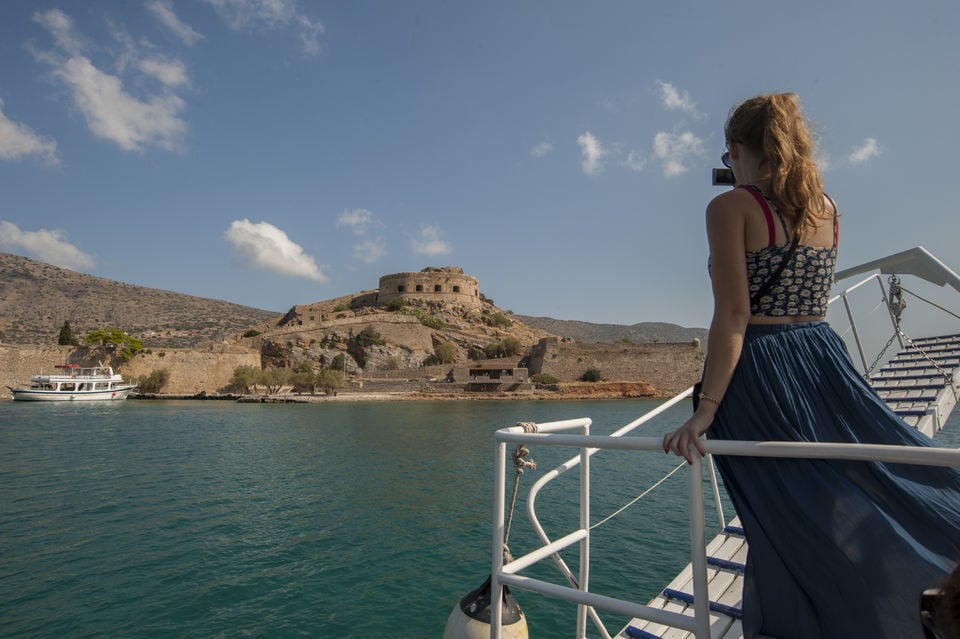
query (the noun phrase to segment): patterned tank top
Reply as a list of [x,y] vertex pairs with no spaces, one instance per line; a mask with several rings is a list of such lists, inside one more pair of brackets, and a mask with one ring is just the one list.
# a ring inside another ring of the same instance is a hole
[[[824,316],[826,312],[835,269],[839,229],[836,205],[834,203],[834,239],[832,247],[818,247],[798,244],[791,258],[769,290],[751,307],[751,315],[774,316]],[[758,187],[751,185],[740,185],[756,198],[764,212],[768,228],[769,243],[767,247],[746,253],[746,264],[749,294],[751,299],[778,269],[789,253],[791,236],[781,212],[766,197]],[[775,211],[787,238],[787,243],[779,245],[775,243],[775,228],[771,208]]]

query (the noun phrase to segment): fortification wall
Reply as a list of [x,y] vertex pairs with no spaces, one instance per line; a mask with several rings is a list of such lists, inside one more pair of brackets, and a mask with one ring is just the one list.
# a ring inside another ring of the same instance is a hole
[[[202,391],[213,393],[224,389],[229,383],[235,369],[242,365],[260,367],[260,352],[234,346],[227,347],[216,345],[206,350],[162,349],[140,354],[129,362],[113,366],[128,380],[134,380],[141,376],[146,376],[156,370],[168,369],[170,379],[161,392],[179,394],[193,394]],[[88,349],[65,346],[43,346],[29,345],[17,346],[0,344],[0,388],[12,385],[16,379],[25,384],[33,374],[41,371],[53,371],[56,364],[69,363],[93,366],[97,363],[96,357],[91,357]]]
[[534,347],[528,365],[530,374],[544,373],[554,376],[562,382],[576,381],[590,368],[599,369],[604,379],[612,381],[644,381],[652,384],[660,394],[674,394],[682,391],[699,379],[705,356],[699,342],[667,344],[652,343],[642,344],[619,343],[613,344],[585,344],[553,338],[544,338]]
[[413,299],[423,299],[427,301],[441,301],[461,304],[467,307],[476,308],[482,306],[478,278],[464,274],[460,267],[445,267],[439,268],[429,267],[419,272],[396,273],[382,276],[379,281],[379,289],[378,304],[385,305],[396,298]]

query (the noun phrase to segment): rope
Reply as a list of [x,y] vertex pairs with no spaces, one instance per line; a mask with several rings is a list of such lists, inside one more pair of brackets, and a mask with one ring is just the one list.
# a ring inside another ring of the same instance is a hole
[[687,466],[687,463],[681,463],[642,493],[626,504],[603,519],[590,526],[591,530],[600,526],[621,513],[651,492],[679,470]]
[[[515,474],[509,510],[504,533],[504,564],[514,561],[507,545],[511,528],[519,486],[520,477],[526,468],[536,470],[536,462],[528,458],[530,453],[529,448],[519,443],[515,448],[512,457],[515,470]],[[522,427],[525,433],[535,433],[539,430],[535,422],[518,422],[517,426]]]

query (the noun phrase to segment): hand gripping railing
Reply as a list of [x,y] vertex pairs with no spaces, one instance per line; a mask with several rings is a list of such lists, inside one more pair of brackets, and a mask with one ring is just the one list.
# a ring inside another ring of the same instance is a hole
[[[662,439],[649,437],[589,436],[590,419],[582,418],[538,425],[538,433],[524,433],[521,427],[504,428],[496,432],[494,516],[491,582],[491,638],[497,639],[501,636],[502,614],[502,586],[508,585],[578,604],[577,639],[585,637],[586,615],[595,608],[679,628],[694,633],[697,639],[707,639],[711,636],[707,583],[705,525],[701,462],[695,453],[688,477],[691,554],[694,600],[692,617],[589,592],[590,484],[589,459],[599,449],[662,451]],[[507,443],[543,446],[561,446],[579,448],[580,482],[580,527],[564,536],[504,565],[503,533],[505,524]],[[960,466],[960,450],[937,448],[855,444],[731,441],[708,440],[703,443],[708,453],[739,456],[874,461],[940,466]],[[580,569],[575,588],[521,576],[520,571],[576,543],[580,543]],[[580,435],[561,434],[575,428],[584,433]],[[637,425],[633,422],[616,433]],[[678,402],[682,395],[668,403]]]

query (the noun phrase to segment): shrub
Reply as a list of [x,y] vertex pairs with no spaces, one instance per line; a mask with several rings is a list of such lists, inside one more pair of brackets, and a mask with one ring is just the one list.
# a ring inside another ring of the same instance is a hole
[[399,311],[407,305],[405,299],[397,297],[393,299],[388,303],[386,307],[388,311],[395,312]]
[[590,382],[598,382],[603,380],[602,374],[600,370],[596,368],[588,368],[583,374],[580,378],[581,381]]
[[502,313],[496,312],[485,318],[486,323],[494,327],[505,328],[512,326],[513,322]]
[[508,357],[518,355],[522,350],[522,345],[518,339],[513,337],[507,337],[499,342],[489,345],[485,348],[485,353],[488,358]]
[[248,338],[255,337],[261,334],[261,332],[254,329],[248,329],[248,330],[244,332],[242,336],[245,338]]
[[139,393],[158,393],[166,385],[169,380],[169,371],[166,369],[153,370],[149,375],[138,377],[136,383]]
[[539,373],[531,376],[531,381],[540,384],[555,384],[559,382],[559,379],[549,374],[543,373]]
[[341,303],[334,307],[333,312],[338,313],[344,312],[350,310],[350,305]]
[[447,341],[438,345],[435,350],[436,359],[441,363],[451,363],[457,360],[458,348],[453,342]]

